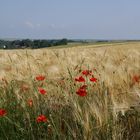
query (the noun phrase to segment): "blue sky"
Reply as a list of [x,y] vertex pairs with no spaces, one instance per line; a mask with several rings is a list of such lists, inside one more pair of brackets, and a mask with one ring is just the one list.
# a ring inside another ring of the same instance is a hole
[[140,39],[140,0],[0,0],[0,38],[31,38],[38,39],[36,38],[45,39],[56,39],[60,38],[83,39]]

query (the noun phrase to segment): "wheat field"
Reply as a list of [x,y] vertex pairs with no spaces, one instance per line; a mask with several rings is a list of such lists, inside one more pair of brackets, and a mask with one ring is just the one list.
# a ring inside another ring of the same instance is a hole
[[[20,50],[0,50],[0,108],[5,110],[6,112],[4,116],[0,116],[0,139],[21,140],[21,139],[30,140],[76,140],[136,140],[140,139],[140,42],[126,42],[126,43],[80,46],[64,48],[55,48],[31,50],[30,49]],[[97,79],[96,83],[89,80],[90,77],[81,74],[85,70],[90,70]],[[83,84],[87,86],[86,90],[87,94],[83,97],[76,94],[79,87],[83,85]],[[35,120],[41,114],[45,116],[45,120],[39,123]],[[84,83],[75,81],[75,78],[82,76],[86,79]],[[43,75],[46,79],[38,82],[36,78],[39,75]],[[40,94],[38,88],[41,88],[45,90],[44,94]]]

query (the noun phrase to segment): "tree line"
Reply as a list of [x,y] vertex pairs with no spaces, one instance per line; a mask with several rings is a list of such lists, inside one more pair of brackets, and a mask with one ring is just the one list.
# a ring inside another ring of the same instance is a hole
[[30,48],[35,49],[49,47],[63,45],[67,45],[68,41],[67,39],[53,40],[44,40],[46,39],[42,40],[37,39],[39,40],[22,39],[24,40],[16,40],[10,41],[4,40],[0,40],[0,49],[17,49]]

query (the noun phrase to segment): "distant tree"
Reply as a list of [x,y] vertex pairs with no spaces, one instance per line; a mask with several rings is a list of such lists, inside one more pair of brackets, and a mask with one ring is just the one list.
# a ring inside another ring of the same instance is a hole
[[3,48],[4,45],[8,47],[5,48],[10,49],[19,49],[24,47],[25,48],[29,48],[29,47],[34,49],[48,47],[61,45],[65,45],[69,42],[68,41],[67,39],[55,40],[36,40],[25,39],[21,40],[17,40],[11,41],[0,40],[0,48]]
[[33,41],[32,41],[29,39],[24,39],[26,40],[22,40],[22,45],[28,47],[32,47],[33,45]]
[[60,41],[62,45],[67,45],[68,41],[67,39],[63,39],[61,40]]
[[49,42],[46,40],[41,40],[40,42],[40,46],[41,48],[48,47],[49,46]]
[[34,46],[31,48],[40,48],[40,40],[34,40],[33,43]]

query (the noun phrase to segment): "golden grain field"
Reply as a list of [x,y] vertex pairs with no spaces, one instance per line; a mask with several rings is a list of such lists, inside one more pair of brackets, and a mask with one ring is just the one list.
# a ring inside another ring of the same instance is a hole
[[[78,46],[70,48],[61,48],[59,49],[55,48],[31,50],[30,49],[20,50],[0,50],[0,99],[1,97],[0,108],[6,109],[7,113],[4,119],[0,122],[2,127],[0,127],[1,132],[0,137],[5,139],[10,137],[14,139],[19,139],[19,138],[35,140],[44,139],[55,140],[59,139],[61,140],[65,139],[84,140],[128,140],[126,139],[135,140],[140,139],[140,42],[127,42],[125,43],[97,45]],[[94,75],[99,80],[95,83],[91,83],[87,78],[86,84],[88,87],[86,97],[81,97],[76,94],[76,90],[83,84],[75,82],[75,78],[81,75],[82,70],[92,70]],[[35,118],[40,114],[44,114],[48,119],[47,124],[44,125],[36,124]],[[48,93],[44,95],[39,95],[37,87],[43,87]],[[35,81],[35,77],[38,75],[44,75],[46,79],[42,82]],[[31,107],[26,104],[30,98],[33,102],[33,106]],[[11,116],[10,111],[15,109],[15,113]],[[7,122],[7,125],[11,124],[11,128],[8,129],[5,125]],[[12,105],[15,99],[16,101],[16,105]],[[139,78],[135,79],[134,80],[134,76]],[[12,133],[9,132],[12,128]],[[18,115],[15,114],[19,111]],[[12,93],[14,96],[14,100],[13,98]]]

